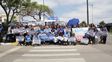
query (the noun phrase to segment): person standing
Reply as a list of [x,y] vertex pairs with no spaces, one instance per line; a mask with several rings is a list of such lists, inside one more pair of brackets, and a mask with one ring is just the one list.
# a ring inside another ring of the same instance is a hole
[[106,44],[107,36],[107,32],[108,34],[107,28],[105,26],[101,26],[100,30],[101,30],[100,43]]

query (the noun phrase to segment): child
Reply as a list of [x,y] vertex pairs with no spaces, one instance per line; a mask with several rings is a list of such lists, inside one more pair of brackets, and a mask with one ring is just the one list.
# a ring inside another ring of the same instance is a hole
[[25,37],[26,46],[32,45],[31,35],[30,35],[27,33]]

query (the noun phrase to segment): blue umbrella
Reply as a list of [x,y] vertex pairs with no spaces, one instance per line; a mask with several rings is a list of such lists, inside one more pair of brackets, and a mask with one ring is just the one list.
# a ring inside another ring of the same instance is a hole
[[71,27],[76,26],[79,24],[79,19],[73,18],[74,19],[70,19],[67,24],[67,25]]

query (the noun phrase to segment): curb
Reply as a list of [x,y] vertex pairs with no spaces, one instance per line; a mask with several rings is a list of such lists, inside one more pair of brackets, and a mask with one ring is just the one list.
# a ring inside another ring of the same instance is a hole
[[15,43],[0,43],[0,45],[5,46],[17,46],[18,42],[13,42]]

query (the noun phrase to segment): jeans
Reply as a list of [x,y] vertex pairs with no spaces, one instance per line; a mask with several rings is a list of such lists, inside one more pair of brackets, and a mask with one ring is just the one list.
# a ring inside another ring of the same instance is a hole
[[100,42],[104,44],[106,44],[107,36],[101,36],[100,39],[101,39]]

